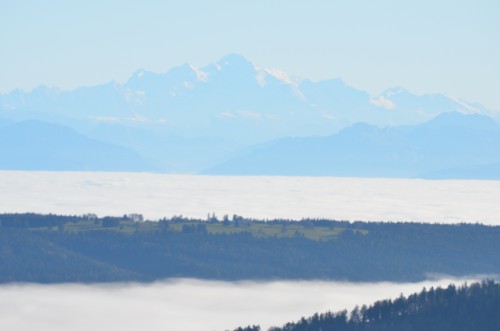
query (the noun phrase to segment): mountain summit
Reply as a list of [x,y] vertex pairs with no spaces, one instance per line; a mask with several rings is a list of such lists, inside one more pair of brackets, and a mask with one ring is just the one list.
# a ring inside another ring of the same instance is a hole
[[481,106],[442,94],[416,95],[400,87],[388,89],[379,96],[371,96],[366,92],[347,85],[339,79],[332,79],[316,82],[306,79],[296,79],[281,70],[261,68],[239,54],[229,54],[216,61],[201,68],[188,64],[177,66],[161,74],[139,69],[124,84],[112,83],[66,91],[41,87],[29,92],[17,90],[0,96],[0,117],[15,120],[35,118],[41,120],[88,128],[104,122],[146,128],[154,127],[170,134],[194,137],[213,136],[238,139],[246,143],[254,143],[284,136],[328,135],[357,122],[364,122],[378,126],[422,123],[442,113],[457,111],[462,113],[495,114]]

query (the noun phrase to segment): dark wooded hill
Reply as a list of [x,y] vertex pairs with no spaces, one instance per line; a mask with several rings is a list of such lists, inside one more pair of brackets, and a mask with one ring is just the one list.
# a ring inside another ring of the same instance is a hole
[[281,220],[261,221],[235,216],[221,220],[211,217],[207,220],[195,220],[176,217],[156,222],[143,221],[136,215],[120,217],[68,216],[25,214],[2,214],[0,218],[0,282],[33,282],[48,283],[71,282],[152,281],[173,277],[190,277],[226,280],[314,279],[364,281],[415,281],[422,280],[433,274],[445,274],[457,276],[476,274],[500,274],[500,227],[475,224],[446,225],[440,224],[351,222],[324,220],[305,220],[299,221]]
[[[316,331],[320,330],[341,331],[468,331],[487,331],[500,330],[500,284],[492,281],[485,281],[459,287],[451,285],[446,288],[426,289],[406,297],[402,295],[398,299],[378,301],[368,307],[367,306],[357,307],[349,313],[346,310],[334,313],[330,312],[300,319],[298,322],[288,323],[282,327],[273,327],[268,331]],[[244,331],[260,331],[259,326],[236,329]]]

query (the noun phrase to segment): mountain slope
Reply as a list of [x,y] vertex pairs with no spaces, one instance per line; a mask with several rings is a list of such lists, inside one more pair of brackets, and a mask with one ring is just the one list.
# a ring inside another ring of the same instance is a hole
[[402,295],[398,298],[378,301],[369,306],[357,307],[349,313],[345,311],[334,313],[317,314],[294,323],[288,323],[282,327],[271,328],[270,331],[315,331],[322,330],[345,331],[374,331],[378,330],[393,331],[407,330],[412,331],[422,330],[433,331],[488,331],[500,329],[500,284],[492,281],[484,281],[480,283],[466,284],[458,288],[454,285],[450,285],[446,288],[426,289],[406,297]]
[[228,159],[227,155],[240,148],[241,145],[227,139],[215,137],[192,138],[166,134],[158,130],[149,130],[139,127],[124,126],[110,123],[103,123],[88,131],[87,135],[92,138],[111,144],[123,146],[136,151],[140,151],[141,155],[150,160],[163,169],[167,169],[177,173],[195,173]]
[[[50,283],[57,279],[61,282],[103,282],[140,280],[142,275],[93,259],[58,245],[35,233],[12,231],[1,229],[0,234],[0,259],[1,263],[0,278],[0,283],[13,282],[27,282]],[[67,270],[73,270],[70,276]]]
[[[446,113],[422,125],[379,128],[361,123],[345,129],[335,135],[324,137],[290,138],[280,139],[268,144],[256,147],[245,154],[206,170],[205,174],[246,175],[304,175],[327,176],[396,177],[414,177],[424,173],[433,173],[451,168],[476,166],[500,162],[500,126],[488,117],[477,115],[464,115],[457,113]],[[447,173],[443,172],[438,176],[446,177]]]
[[105,171],[159,171],[160,169],[144,159],[138,154],[132,150],[91,139],[67,127],[38,121],[24,121],[0,128],[0,155],[4,156],[0,160],[0,169],[17,170],[82,170]]

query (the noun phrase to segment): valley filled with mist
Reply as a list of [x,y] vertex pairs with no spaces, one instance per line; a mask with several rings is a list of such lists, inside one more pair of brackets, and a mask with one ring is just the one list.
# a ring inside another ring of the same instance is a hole
[[[408,295],[423,288],[498,278],[498,208],[499,182],[493,181],[303,177],[199,176],[134,173],[0,171],[5,214],[0,215],[0,257],[2,261],[1,286],[3,312],[0,316],[0,326],[16,330],[30,330],[36,324],[40,330],[91,327],[100,331],[115,325],[130,331],[144,325],[153,330],[168,328],[190,331],[211,329],[224,331],[247,325],[259,325],[263,330],[327,311],[339,311],[386,298],[396,298],[403,292]],[[92,311],[84,324],[79,315],[82,309]],[[115,320],[123,311],[132,312],[120,322]],[[361,222],[368,214],[371,222]],[[193,321],[192,314],[200,317]]]

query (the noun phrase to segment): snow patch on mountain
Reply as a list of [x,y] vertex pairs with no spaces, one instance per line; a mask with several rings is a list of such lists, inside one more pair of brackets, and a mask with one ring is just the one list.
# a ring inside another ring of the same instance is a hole
[[445,94],[445,96],[456,103],[462,107],[457,107],[455,110],[461,113],[468,114],[481,114],[482,112],[481,110],[471,105],[456,97],[455,97]]
[[297,86],[297,82],[291,79],[289,75],[283,71],[282,71],[278,69],[263,69],[264,71],[265,72],[288,85],[293,85]]
[[392,87],[383,92],[382,96],[383,96],[386,98],[390,98],[397,95],[409,93],[407,90],[401,87]]
[[259,85],[259,86],[264,88],[266,85],[266,73],[264,71],[260,70],[259,70],[256,76],[257,81]]
[[374,98],[370,99],[370,104],[371,104],[377,107],[382,107],[388,110],[391,110],[395,108],[395,106],[394,102],[382,95],[377,98]]
[[198,68],[194,66],[190,65],[191,70],[195,73],[196,77],[197,80],[201,82],[207,82],[209,74]]

